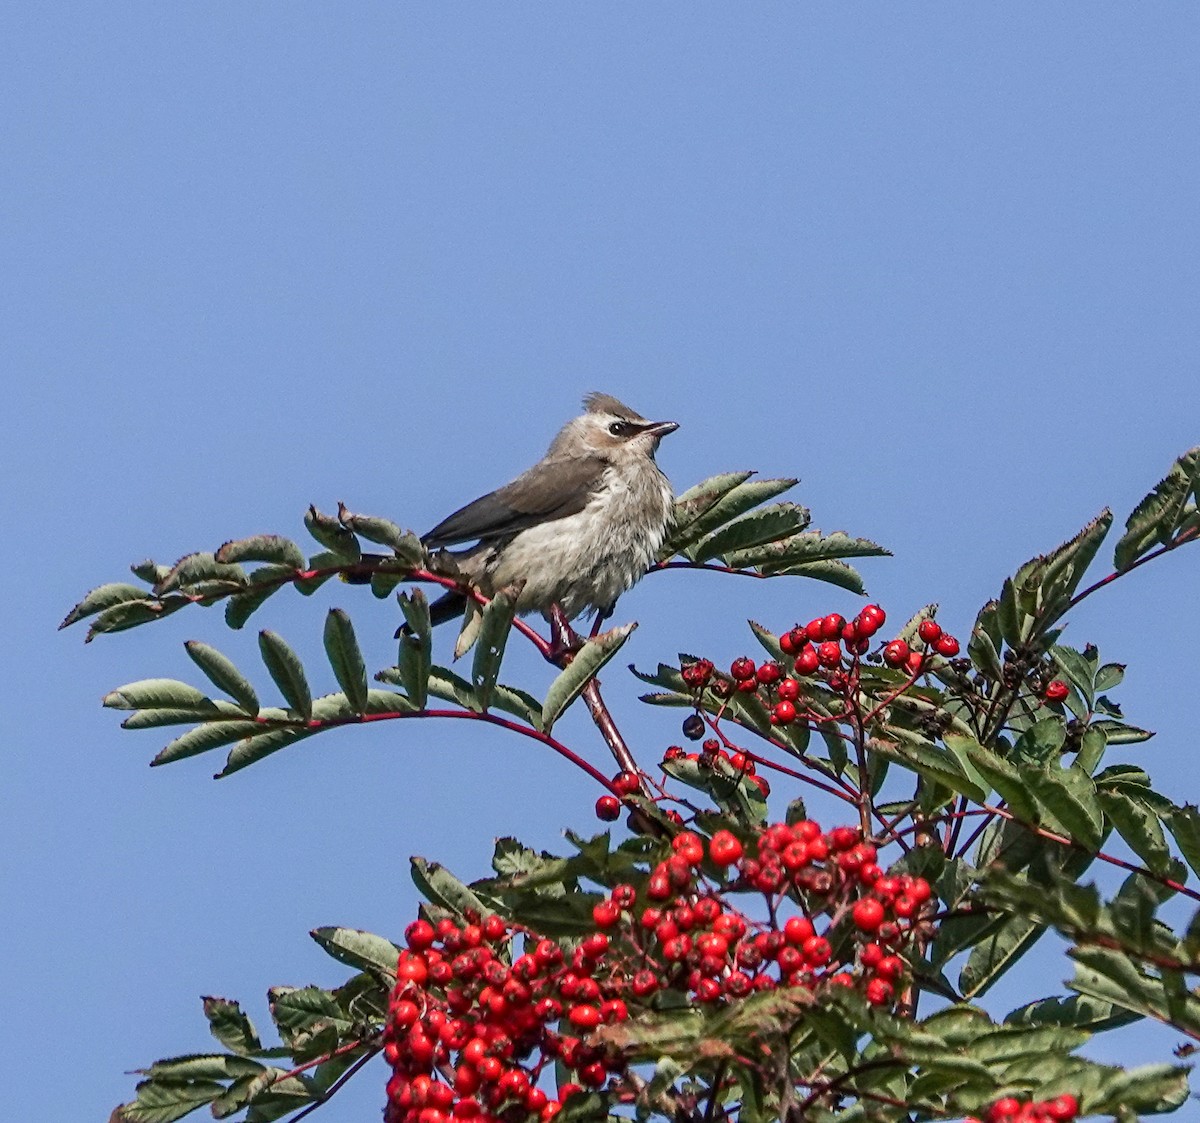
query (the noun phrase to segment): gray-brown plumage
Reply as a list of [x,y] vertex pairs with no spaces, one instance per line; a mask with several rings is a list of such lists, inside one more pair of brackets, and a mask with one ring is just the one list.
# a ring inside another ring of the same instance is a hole
[[[487,595],[518,581],[525,582],[517,603],[518,612],[547,612],[557,604],[569,620],[590,609],[608,615],[616,599],[647,572],[668,532],[674,501],[672,488],[653,459],[660,440],[679,426],[673,422],[651,422],[610,395],[594,393],[584,399],[585,412],[567,424],[555,438],[544,458],[510,483],[459,509],[422,537],[426,547],[436,550],[472,542],[476,545],[450,554],[462,575]],[[451,618],[464,610],[463,594],[447,593],[430,607],[434,624]]]

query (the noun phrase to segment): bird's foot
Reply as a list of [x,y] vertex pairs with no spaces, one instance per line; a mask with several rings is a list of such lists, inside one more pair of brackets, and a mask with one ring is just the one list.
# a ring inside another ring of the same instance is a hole
[[555,604],[550,607],[549,618],[551,626],[551,639],[550,648],[546,656],[549,661],[557,663],[570,660],[566,656],[572,656],[584,646],[585,641],[571,626],[560,606]]

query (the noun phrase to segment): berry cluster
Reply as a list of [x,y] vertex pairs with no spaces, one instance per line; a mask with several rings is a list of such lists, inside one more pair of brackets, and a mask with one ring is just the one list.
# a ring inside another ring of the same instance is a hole
[[[384,1055],[392,1068],[385,1123],[450,1123],[451,1119],[546,1123],[579,1088],[604,1088],[621,1097],[628,1060],[596,1030],[629,1019],[631,1008],[679,1003],[726,1004],[778,987],[857,987],[873,1005],[891,1007],[906,969],[901,950],[928,925],[933,893],[925,879],[882,871],[874,847],[852,826],[827,831],[809,820],[768,826],[746,842],[725,829],[708,838],[683,830],[672,839],[671,852],[648,869],[638,884],[620,883],[592,908],[592,929],[574,944],[563,944],[493,916],[413,922],[406,931],[407,949],[400,953],[384,1039]],[[761,892],[769,905],[767,920],[754,920],[728,899],[735,892]],[[553,1099],[540,1085],[543,1071],[557,1060],[573,1074]],[[802,911],[783,920],[781,907],[788,899],[801,902]]]
[[[757,664],[747,656],[733,660],[727,677],[717,674],[711,660],[694,660],[683,667],[681,673],[685,684],[697,691],[710,686],[719,697],[737,693],[756,693],[768,704],[772,723],[786,726],[802,717],[804,680],[819,675],[834,693],[846,694],[857,689],[859,662],[870,650],[872,640],[887,618],[883,608],[870,603],[850,622],[836,612],[797,626],[782,634],[779,641],[782,652],[792,660],[791,674],[776,660]],[[959,655],[960,643],[933,619],[925,619],[917,629],[922,647],[915,647],[900,637],[884,643],[873,659],[914,676],[920,673],[934,653],[949,659]]]
[[[1005,1097],[992,1104],[985,1116],[986,1123],[1071,1123],[1078,1114],[1078,1103],[1073,1095],[1065,1094],[1048,1101],[1022,1103],[1013,1097]],[[983,1121],[969,1117],[963,1123],[983,1123]]]

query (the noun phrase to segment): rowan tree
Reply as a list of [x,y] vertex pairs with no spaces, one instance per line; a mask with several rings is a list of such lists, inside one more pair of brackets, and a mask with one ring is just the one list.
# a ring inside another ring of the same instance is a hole
[[[868,603],[851,620],[834,613],[749,626],[756,652],[721,664],[699,651],[625,673],[614,662],[635,624],[595,628],[565,650],[513,611],[514,590],[473,597],[457,637],[432,634],[423,586],[461,588],[452,566],[386,518],[309,510],[305,522],[319,552],[272,534],[236,540],[167,565],[134,565],[135,583],[103,584],[71,611],[63,625],[90,619],[88,639],[145,625],[191,606],[223,603],[225,624],[239,630],[285,587],[308,596],[335,577],[375,595],[370,627],[402,630],[395,664],[369,673],[347,611],[329,609],[323,639],[336,691],[314,697],[303,662],[277,632],[258,634],[263,664],[282,704],[262,705],[252,680],[206,641],[185,645],[207,686],[154,678],[117,688],[104,699],[130,729],[188,727],[153,758],[155,766],[227,748],[223,777],[332,728],[371,722],[470,721],[498,726],[582,768],[597,784],[596,817],[617,827],[575,824],[562,855],[535,851],[510,837],[496,843],[492,876],[466,885],[434,860],[412,858],[412,877],[427,902],[403,934],[320,927],[310,935],[351,973],[341,987],[273,986],[267,1003],[280,1043],[266,1045],[237,1002],[208,997],[203,1010],[220,1050],[169,1057],[144,1068],[134,1099],[113,1112],[117,1123],[167,1123],[201,1107],[251,1123],[308,1115],[382,1052],[392,1075],[378,1095],[387,1123],[662,1118],[680,1123],[822,1121],[1133,1119],[1177,1109],[1189,1096],[1186,1059],[1200,1039],[1200,892],[1186,883],[1200,870],[1200,812],[1153,785],[1137,754],[1150,733],[1126,720],[1114,697],[1123,666],[1060,641],[1066,614],[1111,583],[1200,535],[1200,449],[1190,450],[1130,514],[1104,575],[1088,577],[1114,524],[1106,510],[1065,543],[1021,566],[970,623]],[[887,553],[869,540],[810,530],[808,510],[777,498],[795,483],[736,473],[710,478],[678,497],[674,529],[655,568],[711,569],[733,597],[754,591],[725,577],[808,578],[863,592],[848,559]],[[1062,994],[1040,995],[1000,1017],[980,1002],[1049,929],[1062,936],[1073,972]],[[1099,1064],[1080,1054],[1090,1040],[1147,1019],[1169,1025],[1182,1039],[1176,1060],[1135,1068]],[[600,687],[613,691],[641,681],[646,704],[679,710],[678,744],[655,744],[616,723]],[[500,678],[512,643],[528,643],[558,671],[544,698]],[[565,744],[555,733],[561,715],[582,701],[598,732],[597,745]],[[594,763],[601,744],[613,763]]]

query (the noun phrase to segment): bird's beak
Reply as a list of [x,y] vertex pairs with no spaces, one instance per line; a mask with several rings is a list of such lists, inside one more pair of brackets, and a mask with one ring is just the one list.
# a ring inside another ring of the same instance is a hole
[[672,421],[664,421],[646,424],[642,432],[649,433],[659,439],[664,436],[673,432],[679,428],[679,424]]

